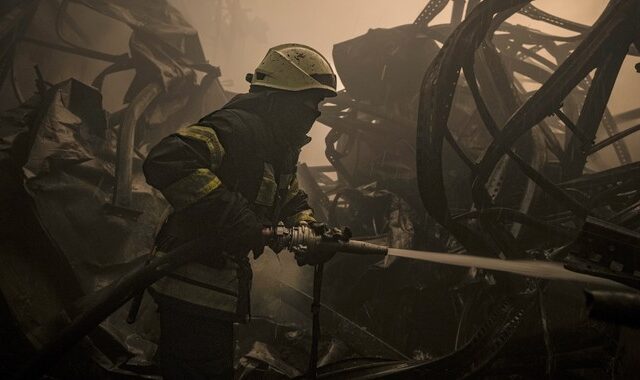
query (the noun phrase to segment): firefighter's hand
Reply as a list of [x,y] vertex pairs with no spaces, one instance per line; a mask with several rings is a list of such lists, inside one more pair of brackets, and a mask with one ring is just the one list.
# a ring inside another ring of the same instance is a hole
[[246,207],[238,207],[233,214],[229,221],[229,226],[228,241],[226,245],[228,252],[239,257],[245,257],[251,250],[255,258],[261,255],[264,249],[265,241],[263,234],[264,227],[252,210]]
[[[299,226],[304,226],[308,227],[318,236],[325,236],[328,232],[332,231],[331,230],[326,223],[323,223],[315,221],[311,221],[309,222],[305,221],[301,221],[296,225]],[[328,234],[327,237],[329,237]]]
[[260,223],[259,225],[247,226],[243,232],[239,234],[238,239],[238,246],[241,247],[238,251],[239,255],[245,256],[250,251],[252,251],[254,258],[258,258],[263,252],[265,243],[262,232],[262,226]]
[[263,233],[264,233],[266,244],[276,254],[280,253],[283,249],[287,247],[287,241],[283,237],[283,233],[286,229],[283,223],[281,221],[277,226],[271,227],[266,227]]
[[317,235],[321,236],[325,234],[330,231],[330,229],[327,225],[326,223],[316,222],[318,221],[313,221],[308,223],[306,222],[301,222],[301,224],[307,224],[314,232]]
[[[296,260],[299,266],[308,265],[318,265],[327,262],[335,255],[336,251],[328,248],[328,245],[324,247],[318,245],[310,250],[305,246],[294,247],[294,252]],[[308,223],[302,222],[300,224],[306,224],[313,231],[316,236],[320,236],[323,242],[327,242],[348,241],[351,237],[351,231],[347,228],[329,228],[326,224],[313,221]]]

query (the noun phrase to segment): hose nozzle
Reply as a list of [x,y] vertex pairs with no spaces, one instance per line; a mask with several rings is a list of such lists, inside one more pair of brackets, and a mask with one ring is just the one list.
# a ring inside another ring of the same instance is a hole
[[311,226],[305,224],[289,228],[285,227],[281,222],[276,227],[272,229],[269,246],[281,249],[286,248],[295,254],[299,263],[308,264],[327,261],[337,252],[368,255],[386,255],[388,251],[386,247],[365,242],[350,239],[351,233],[348,228],[339,228],[325,229],[324,232],[319,232]]

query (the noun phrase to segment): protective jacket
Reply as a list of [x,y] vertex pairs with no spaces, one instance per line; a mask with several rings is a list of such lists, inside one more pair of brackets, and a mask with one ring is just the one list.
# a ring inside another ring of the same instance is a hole
[[156,241],[159,254],[186,242],[204,236],[214,237],[210,252],[205,252],[197,262],[187,264],[156,283],[150,292],[163,302],[170,302],[197,313],[235,321],[246,321],[249,314],[249,294],[252,274],[247,255],[252,248],[256,257],[262,252],[255,242],[255,231],[282,220],[289,224],[314,220],[304,192],[299,189],[296,177],[296,165],[301,147],[310,140],[288,132],[296,121],[273,107],[273,95],[268,92],[240,94],[221,109],[205,117],[195,124],[167,137],[153,148],[145,161],[143,168],[148,183],[158,189],[172,206],[174,210],[161,229]]

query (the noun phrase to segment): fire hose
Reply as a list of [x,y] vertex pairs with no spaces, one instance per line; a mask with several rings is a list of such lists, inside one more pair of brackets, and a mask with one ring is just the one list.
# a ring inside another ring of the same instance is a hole
[[[281,224],[272,228],[265,229],[265,243],[276,250],[285,248],[295,254],[299,264],[314,265],[314,284],[312,310],[313,320],[311,353],[306,378],[316,378],[318,346],[320,333],[319,316],[323,264],[339,252],[363,255],[394,256],[452,265],[502,271],[533,277],[565,280],[620,287],[619,283],[599,277],[574,272],[563,267],[562,263],[527,260],[516,261],[447,253],[405,250],[390,248],[352,239],[349,229],[329,229],[319,232],[307,225],[288,228]],[[95,294],[91,300],[84,303],[91,305],[76,316],[73,320],[59,335],[41,348],[27,366],[15,378],[20,379],[37,379],[48,370],[66,352],[110,315],[143,290],[178,267],[196,259],[201,255],[210,251],[217,243],[210,238],[201,238],[182,245],[161,256],[155,256],[143,266],[125,275],[117,281]]]
[[[91,305],[77,315],[68,326],[63,329],[61,333],[36,352],[32,360],[14,378],[19,379],[38,379],[70,349],[104,320],[140,292],[177,268],[196,259],[201,255],[211,251],[207,247],[215,246],[216,242],[208,238],[201,238],[182,245],[161,256],[155,256],[144,265],[123,276],[119,280],[96,293],[91,300],[85,300],[84,304]],[[358,254],[373,254],[384,255],[387,248],[368,243],[351,240],[348,229],[333,229],[321,235],[316,234],[311,227],[305,225],[289,228],[280,225],[266,231],[266,244],[277,244],[299,255],[310,257],[316,255],[324,255],[329,259],[335,252],[342,252]],[[322,270],[319,263],[316,267],[317,279],[313,282],[318,285],[314,295],[314,311],[319,308],[320,287]],[[315,315],[314,319],[317,325],[314,330],[319,334],[319,317]],[[315,374],[315,361],[312,366]],[[317,355],[317,337],[315,351]]]

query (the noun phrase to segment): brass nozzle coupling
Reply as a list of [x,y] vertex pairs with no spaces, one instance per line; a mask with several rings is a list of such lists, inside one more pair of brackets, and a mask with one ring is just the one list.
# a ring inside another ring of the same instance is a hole
[[296,252],[309,251],[313,251],[318,245],[322,241],[322,237],[315,232],[312,228],[307,225],[301,225],[290,228],[290,240],[288,246],[289,250]]

